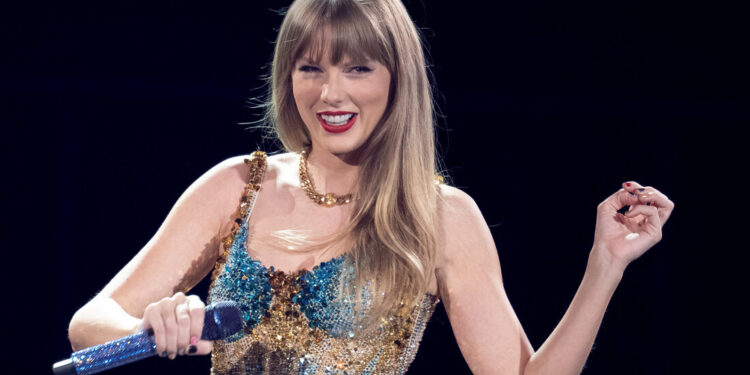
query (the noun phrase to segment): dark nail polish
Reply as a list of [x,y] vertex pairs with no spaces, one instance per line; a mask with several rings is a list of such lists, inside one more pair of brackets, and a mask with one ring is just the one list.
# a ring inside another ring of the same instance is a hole
[[639,191],[643,191],[646,189],[644,188],[638,188]]
[[164,351],[160,353],[160,357],[165,357],[167,356],[167,352],[165,351]]
[[197,347],[195,345],[191,345],[188,350],[188,353],[191,354],[195,354],[197,351]]
[[636,196],[636,194],[632,192],[629,193],[633,196]]

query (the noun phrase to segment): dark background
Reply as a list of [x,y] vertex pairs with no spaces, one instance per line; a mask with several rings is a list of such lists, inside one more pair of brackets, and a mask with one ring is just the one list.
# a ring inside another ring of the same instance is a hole
[[[739,373],[746,316],[743,255],[747,252],[744,206],[747,200],[744,128],[750,124],[747,11],[731,4],[690,1],[668,3],[648,1],[570,3],[541,1],[499,3],[411,0],[405,2],[429,46],[440,111],[440,148],[453,183],[471,194],[481,207],[498,245],[508,295],[533,345],[537,349],[560,320],[582,277],[592,240],[596,205],[629,179],[658,187],[678,205],[664,232],[664,240],[630,266],[608,309],[584,374]],[[261,131],[248,131],[246,123],[260,118],[247,99],[264,95],[263,81],[280,17],[275,11],[289,4],[285,1],[247,1],[234,3],[109,1],[91,3],[33,2],[0,11],[0,119],[3,156],[2,239],[5,254],[5,343],[11,347],[8,373],[49,373],[50,364],[71,354],[66,335],[68,321],[150,238],[182,191],[207,169],[224,159],[258,149],[277,150]],[[410,373],[468,373],[441,307],[431,322]],[[111,373],[208,373],[209,357],[174,360],[151,359]],[[205,297],[205,282],[196,291]]]

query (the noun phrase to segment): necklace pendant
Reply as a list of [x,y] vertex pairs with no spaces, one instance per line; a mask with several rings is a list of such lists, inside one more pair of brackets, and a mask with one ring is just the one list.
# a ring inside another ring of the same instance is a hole
[[324,204],[328,207],[332,207],[337,204],[337,199],[333,193],[326,193],[324,199]]

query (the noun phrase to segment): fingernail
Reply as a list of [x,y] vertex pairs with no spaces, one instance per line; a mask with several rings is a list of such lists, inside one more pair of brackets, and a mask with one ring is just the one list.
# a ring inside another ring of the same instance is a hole
[[631,185],[632,184],[628,182],[627,184],[626,182],[626,186],[630,187]]
[[193,336],[190,339],[190,344],[192,345],[196,345],[198,341],[197,337]]
[[197,347],[195,345],[191,345],[188,350],[188,353],[191,354],[195,354],[197,351]]
[[184,348],[180,348],[178,351],[178,355],[182,356],[183,355],[185,354],[185,350]]
[[638,188],[639,191],[643,191],[646,189],[644,188]]
[[167,356],[167,352],[165,351],[164,351],[160,353],[160,357],[165,357]]
[[636,196],[636,194],[632,192],[629,193],[633,196]]

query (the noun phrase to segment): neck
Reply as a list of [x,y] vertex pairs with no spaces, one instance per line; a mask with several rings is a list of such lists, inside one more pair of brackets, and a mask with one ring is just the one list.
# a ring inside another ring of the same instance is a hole
[[325,193],[344,194],[352,193],[356,191],[357,182],[359,170],[359,158],[352,155],[337,155],[329,153],[323,150],[317,151],[311,150],[307,157],[307,164],[308,174],[314,185],[318,193],[325,194]]

